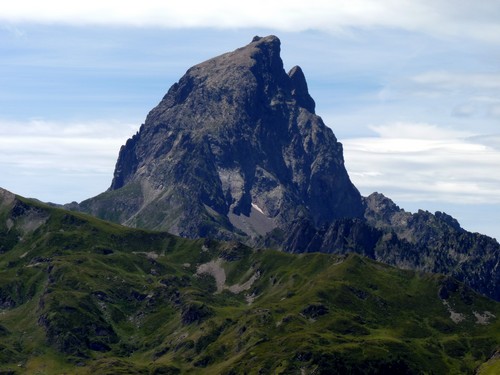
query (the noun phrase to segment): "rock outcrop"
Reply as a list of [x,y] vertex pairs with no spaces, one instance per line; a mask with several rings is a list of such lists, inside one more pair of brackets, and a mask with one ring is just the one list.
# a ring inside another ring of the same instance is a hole
[[366,209],[364,220],[356,219],[341,219],[317,229],[308,221],[297,222],[291,229],[283,244],[283,250],[290,252],[319,252],[339,254],[354,252],[399,268],[451,275],[483,294],[500,301],[500,245],[496,240],[484,235],[469,232],[461,228],[457,220],[443,212],[432,213],[421,210],[416,213],[407,212],[400,208],[390,199],[379,193],[374,193],[364,199]]
[[194,66],[170,89],[158,106],[151,111],[139,131],[121,148],[111,187],[107,192],[81,203],[80,208],[99,217],[135,227],[166,230],[185,237],[199,237],[208,236],[221,239],[239,239],[250,244],[267,237],[268,233],[287,232],[290,223],[297,218],[306,219],[316,228],[341,218],[362,218],[363,206],[360,194],[351,182],[344,166],[342,147],[332,132],[315,113],[315,103],[309,94],[304,74],[298,65],[286,73],[280,55],[280,41],[275,35],[262,38],[256,36],[249,45]]

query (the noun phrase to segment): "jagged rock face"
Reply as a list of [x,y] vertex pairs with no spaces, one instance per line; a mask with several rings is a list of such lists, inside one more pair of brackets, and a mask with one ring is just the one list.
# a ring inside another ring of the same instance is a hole
[[406,212],[398,207],[389,199],[381,194],[374,193],[365,199],[367,209],[365,214],[368,224],[383,231],[390,240],[385,240],[377,258],[385,262],[406,268],[428,272],[450,274],[478,291],[500,301],[500,244],[494,239],[478,233],[472,233],[461,228],[457,220],[445,213],[437,211],[433,214],[429,212],[421,210],[414,214]]
[[374,193],[364,199],[366,209],[364,220],[356,219],[340,219],[318,229],[305,220],[295,222],[283,244],[283,250],[290,252],[321,252],[341,254],[349,252],[354,252],[400,268],[450,275],[462,281],[477,291],[500,301],[500,245],[495,239],[476,233],[471,233],[461,228],[457,220],[442,212],[431,213],[421,210],[416,213],[407,212],[399,208],[393,201],[379,193]]
[[140,131],[121,148],[112,183],[108,192],[82,203],[80,208],[98,216],[132,226],[166,230],[188,237],[210,236],[226,239],[236,237],[250,239],[265,235],[277,227],[285,231],[291,220],[304,217],[317,227],[344,217],[362,217],[364,210],[360,194],[350,181],[344,166],[342,147],[332,132],[315,113],[315,104],[308,92],[306,80],[301,69],[295,66],[287,75],[280,57],[280,40],[273,36],[262,38],[256,37],[249,45],[194,66],[170,89],[158,106],[151,111]]

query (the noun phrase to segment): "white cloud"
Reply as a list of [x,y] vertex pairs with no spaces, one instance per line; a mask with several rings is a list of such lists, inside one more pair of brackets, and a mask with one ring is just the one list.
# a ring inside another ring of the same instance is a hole
[[473,135],[471,133],[452,129],[425,123],[414,123],[396,122],[394,123],[377,126],[373,125],[369,127],[378,134],[382,138],[393,138],[421,140],[447,140],[451,138],[465,137]]
[[418,84],[435,87],[436,88],[446,90],[454,90],[467,88],[478,89],[496,90],[500,89],[500,74],[459,74],[442,71],[440,72],[427,72],[413,77],[413,81]]
[[471,117],[477,113],[478,111],[476,107],[473,103],[467,102],[469,103],[464,103],[456,106],[452,111],[452,115],[458,117],[462,117],[464,118]]
[[467,118],[473,117],[477,118],[479,116],[495,119],[500,118],[500,99],[492,100],[487,100],[487,98],[478,99],[472,98],[466,102],[458,105],[454,107],[452,111],[452,115],[456,117]]
[[489,115],[492,115],[490,116],[495,117],[500,118],[500,104],[496,104],[498,105],[492,105],[489,109]]
[[31,119],[25,122],[0,120],[0,131],[1,141],[12,136],[19,137],[26,137],[26,139],[34,139],[42,137],[47,137],[51,139],[57,139],[78,138],[82,139],[91,138],[96,138],[101,140],[121,138],[126,134],[131,135],[133,130],[137,130],[137,124],[129,124],[112,120],[106,120],[62,122],[50,121],[42,119]]
[[[379,103],[396,103],[395,109],[404,116],[399,117],[409,121],[434,121],[442,123],[452,123],[455,127],[459,124],[470,129],[482,128],[482,132],[491,132],[496,130],[487,130],[486,127],[496,129],[496,120],[500,115],[500,100],[497,95],[500,90],[500,73],[491,73],[488,64],[478,65],[463,63],[462,72],[440,71],[425,71],[419,74],[408,74],[403,78],[396,79],[383,86],[378,92]],[[390,112],[386,111],[385,121],[391,121]],[[422,117],[408,116],[417,114],[417,110],[421,112]],[[404,106],[405,113],[401,112]],[[458,54],[457,59],[462,58]],[[490,51],[487,55],[494,53]]]
[[418,202],[427,201],[474,204],[485,203],[500,203],[500,175],[497,170],[500,163],[500,136],[473,136],[465,132],[447,129],[428,124],[397,123],[380,126],[373,126],[372,129],[379,133],[377,137],[347,139],[343,141],[346,163],[352,180],[364,195],[376,191],[380,191],[397,200]]
[[175,1],[145,0],[138,2],[119,0],[73,2],[62,5],[59,0],[36,1],[32,0],[19,0],[3,4],[0,13],[0,19],[10,22],[27,22],[148,26],[175,27],[205,27],[226,28],[261,27],[289,31],[301,31],[311,29],[344,32],[351,27],[371,28],[376,27],[396,28],[442,36],[465,36],[487,41],[498,41],[500,37],[500,26],[499,22],[500,8],[496,0],[468,1],[458,3],[452,0],[315,0],[307,2],[296,0],[256,0],[249,2],[238,2],[227,0],[213,0],[209,2],[194,0]]
[[87,122],[61,123],[38,120],[32,120],[25,123],[4,121],[0,121],[0,171],[2,187],[23,195],[35,196],[39,199],[63,203],[73,200],[81,200],[104,191],[109,185],[120,146],[137,130],[137,125],[101,121]]

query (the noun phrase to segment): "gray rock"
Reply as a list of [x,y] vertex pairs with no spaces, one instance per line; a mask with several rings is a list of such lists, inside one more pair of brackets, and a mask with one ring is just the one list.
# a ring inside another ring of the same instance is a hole
[[416,213],[407,212],[401,209],[390,199],[379,193],[374,193],[364,199],[366,209],[364,220],[348,218],[335,220],[330,224],[317,228],[307,220],[298,220],[291,225],[283,241],[283,250],[290,252],[320,252],[340,254],[354,252],[400,268],[440,274],[450,275],[463,282],[475,290],[496,300],[500,301],[500,245],[495,239],[476,233],[471,233],[461,228],[456,219],[439,211],[434,214],[421,210]]
[[364,208],[360,194],[351,182],[344,166],[342,147],[332,132],[315,113],[315,104],[309,93],[303,71],[296,65],[287,75],[280,57],[280,40],[274,36],[257,37],[247,46],[211,59],[193,67],[171,88],[160,103],[148,115],[140,130],[121,148],[110,190],[81,203],[82,210],[103,218],[135,227],[166,230],[185,237],[199,237],[208,236],[221,239],[237,239],[254,244],[272,231],[286,231],[291,222],[298,218],[307,218],[316,228],[342,217],[362,217]]

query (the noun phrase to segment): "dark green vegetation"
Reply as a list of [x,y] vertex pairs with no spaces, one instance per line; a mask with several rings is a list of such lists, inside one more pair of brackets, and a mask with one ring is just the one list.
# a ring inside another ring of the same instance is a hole
[[49,207],[0,190],[0,373],[50,374],[55,373],[94,374],[265,373],[365,374],[471,373],[490,358],[500,346],[500,306],[450,278],[395,269],[356,255],[303,254],[297,255],[267,250],[253,250],[237,243],[182,239],[165,233],[141,231],[112,224],[81,214]]

